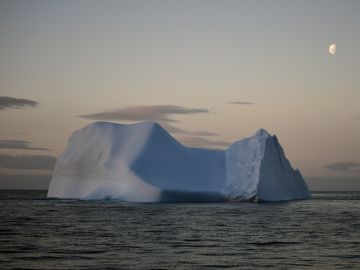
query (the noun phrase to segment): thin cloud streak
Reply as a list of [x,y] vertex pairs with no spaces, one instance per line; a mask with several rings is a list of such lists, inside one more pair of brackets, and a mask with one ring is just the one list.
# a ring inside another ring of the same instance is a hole
[[360,163],[352,162],[353,161],[348,161],[346,162],[338,162],[330,164],[325,166],[325,168],[336,171],[347,172],[360,172]]
[[161,126],[169,132],[169,133],[174,134],[194,135],[197,136],[218,136],[218,134],[206,131],[188,131],[165,123],[161,123]]
[[12,108],[14,109],[18,109],[31,108],[35,107],[39,104],[37,101],[26,99],[21,99],[5,96],[0,96],[0,110],[4,110]]
[[30,143],[31,142],[20,140],[0,140],[0,149],[13,149],[32,150],[37,150],[44,151],[48,151],[51,149],[39,147],[33,147],[29,145]]
[[360,120],[360,115],[353,115],[349,117],[349,118],[357,120]]
[[176,138],[185,145],[191,147],[227,147],[230,143],[225,141],[221,141],[211,140],[205,138],[193,136],[180,136]]
[[245,101],[232,101],[227,103],[230,103],[228,104],[243,105],[254,105],[254,103]]
[[46,155],[19,155],[1,154],[0,157],[0,167],[7,169],[32,170],[52,170],[54,167],[56,160],[56,158],[52,156]]
[[177,115],[190,115],[204,113],[210,113],[209,109],[199,108],[189,108],[180,106],[172,105],[150,105],[148,106],[134,106],[121,109],[89,114],[84,115],[80,115],[79,117],[87,119],[101,120],[122,121],[149,121],[172,122],[179,122],[170,116]]

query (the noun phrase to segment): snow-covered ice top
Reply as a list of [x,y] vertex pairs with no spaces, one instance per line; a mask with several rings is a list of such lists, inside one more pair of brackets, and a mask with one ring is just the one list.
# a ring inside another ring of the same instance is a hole
[[126,201],[145,202],[172,201],[203,201],[248,200],[253,199],[271,201],[309,198],[310,194],[302,177],[298,170],[293,170],[275,136],[271,136],[262,128],[254,136],[232,143],[227,150],[216,150],[185,147],[174,138],[156,122],[146,122],[128,125],[123,125],[106,122],[96,122],[72,133],[67,148],[58,158],[48,192],[48,197],[65,198],[94,199],[112,198]]

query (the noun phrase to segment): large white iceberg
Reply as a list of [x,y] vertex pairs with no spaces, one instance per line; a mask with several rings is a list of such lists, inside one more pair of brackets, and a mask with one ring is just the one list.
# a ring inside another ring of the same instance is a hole
[[304,180],[299,171],[292,168],[275,136],[271,136],[264,130],[259,130],[254,136],[235,142],[226,150],[218,150],[195,148],[189,148],[182,145],[157,123],[149,122],[127,125],[123,125],[106,122],[96,122],[72,133],[67,148],[58,158],[50,184],[47,197],[59,198],[94,199],[108,198],[136,202],[189,201],[219,201],[232,200],[277,201],[310,198],[310,194]]

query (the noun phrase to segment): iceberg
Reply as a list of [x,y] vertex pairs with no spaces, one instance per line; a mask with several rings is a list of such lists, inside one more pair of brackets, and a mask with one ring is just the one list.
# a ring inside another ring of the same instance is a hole
[[233,143],[225,150],[218,150],[186,147],[180,143],[158,124],[154,122],[145,122],[125,125],[99,121],[89,125],[75,132],[70,136],[67,147],[57,160],[49,187],[47,196],[51,198],[84,199],[104,199],[108,198],[132,202],[179,202],[242,201],[279,201],[311,198],[305,182],[299,170],[293,169],[276,137],[261,129],[253,136]]

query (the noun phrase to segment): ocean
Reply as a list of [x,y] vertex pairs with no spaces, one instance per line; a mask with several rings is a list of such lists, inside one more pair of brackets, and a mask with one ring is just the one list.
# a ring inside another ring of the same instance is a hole
[[56,200],[46,198],[46,191],[16,191],[2,190],[0,194],[0,269],[264,269],[360,269],[360,192],[314,192],[312,200],[273,203],[128,203],[110,200],[106,201]]

